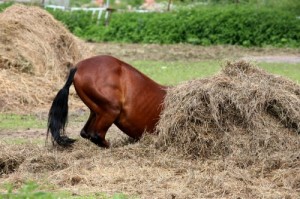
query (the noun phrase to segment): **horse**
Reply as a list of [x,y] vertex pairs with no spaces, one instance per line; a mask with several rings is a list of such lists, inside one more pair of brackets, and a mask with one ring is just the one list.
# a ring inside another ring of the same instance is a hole
[[81,61],[71,68],[64,86],[59,91],[53,100],[48,116],[47,135],[51,134],[53,143],[65,147],[71,146],[76,140],[65,136],[65,130],[68,114],[68,103],[69,89],[73,82],[76,92],[79,97],[90,110],[90,114],[86,123],[80,132],[81,137],[89,140],[100,147],[108,148],[110,144],[105,138],[108,129],[114,124],[123,132],[132,138],[139,139],[145,131],[151,133],[155,132],[155,127],[159,119],[160,114],[163,109],[163,103],[166,93],[167,87],[157,83],[130,65],[114,57],[106,55],[96,56]]

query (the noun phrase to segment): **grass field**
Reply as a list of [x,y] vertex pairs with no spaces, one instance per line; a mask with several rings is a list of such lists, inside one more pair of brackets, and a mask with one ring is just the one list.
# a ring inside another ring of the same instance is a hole
[[[134,61],[133,65],[141,71],[155,80],[160,83],[166,85],[175,85],[183,81],[211,76],[217,73],[220,71],[224,62],[211,60],[198,62],[171,62],[149,61]],[[300,81],[300,63],[269,63],[264,62],[255,64],[259,67],[262,68],[271,73],[279,75],[284,76],[298,82]]]
[[136,199],[132,197],[129,197],[121,193],[117,193],[112,196],[108,196],[107,194],[103,193],[88,195],[80,196],[72,195],[71,193],[67,192],[60,192],[54,193],[52,192],[42,191],[43,189],[47,189],[47,187],[42,187],[37,184],[34,182],[29,181],[24,184],[20,189],[16,190],[15,190],[13,185],[11,184],[7,184],[3,186],[7,189],[7,191],[4,195],[0,193],[0,199],[53,199],[62,198],[66,199],[70,198],[75,199],[92,199],[96,198],[103,199]]

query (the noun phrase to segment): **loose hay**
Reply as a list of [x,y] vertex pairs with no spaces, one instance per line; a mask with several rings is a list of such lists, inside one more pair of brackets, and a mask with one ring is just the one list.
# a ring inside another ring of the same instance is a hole
[[28,107],[35,107],[38,105],[42,106],[50,101],[63,83],[66,74],[70,66],[80,60],[89,56],[91,51],[83,42],[73,36],[61,23],[57,21],[47,12],[37,7],[32,7],[20,5],[13,5],[0,14],[0,83],[1,87],[0,94],[0,111],[11,111],[28,110]]
[[86,140],[80,139],[71,150],[47,150],[44,146],[30,145],[4,145],[0,143],[1,148],[6,150],[0,153],[0,157],[6,157],[23,158],[18,168],[12,173],[0,176],[0,184],[12,183],[18,188],[28,180],[33,180],[45,187],[51,183],[50,191],[67,190],[76,195],[82,195],[102,193],[112,194],[120,192],[141,198],[222,198],[295,198],[299,195],[299,158],[290,156],[286,151],[276,157],[257,162],[247,167],[243,167],[243,162],[239,162],[238,157],[230,156],[213,160],[209,159],[203,160],[180,157],[155,149],[151,142],[156,137],[147,136],[144,141],[133,144],[127,144],[109,149],[101,149]]

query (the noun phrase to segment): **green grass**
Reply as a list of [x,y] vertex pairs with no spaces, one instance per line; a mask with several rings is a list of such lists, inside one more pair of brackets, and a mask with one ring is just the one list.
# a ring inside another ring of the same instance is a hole
[[[14,114],[0,113],[0,133],[5,131],[9,131],[10,132],[14,130],[38,129],[45,129],[46,132],[46,120],[44,120],[40,119],[33,115],[22,115]],[[3,141],[7,144],[19,145],[31,143],[29,144],[43,144],[45,141],[44,137],[43,139],[39,138],[29,139],[25,137],[18,137],[17,132],[11,132],[17,135],[15,136],[6,136],[2,137],[1,141]]]
[[101,193],[97,193],[92,195],[88,195],[78,196],[68,192],[56,192],[42,191],[43,189],[44,188],[34,182],[30,181],[22,185],[20,189],[15,190],[13,185],[11,184],[7,184],[3,186],[6,190],[6,192],[4,193],[0,193],[0,199],[55,199],[60,198],[69,199],[92,199],[96,198],[103,199],[136,199],[136,197],[131,197],[121,193],[116,193],[111,196],[106,195],[108,194]]
[[[175,85],[183,81],[211,76],[215,74],[221,70],[222,62],[218,61],[213,61],[191,62],[171,62],[149,61],[136,61],[131,63],[138,69],[156,81],[162,84],[167,85]],[[271,73],[284,76],[296,82],[300,82],[300,63],[295,64],[279,63],[266,63],[262,62],[255,65]]]
[[13,185],[9,184],[6,185],[7,192],[2,194],[0,194],[0,199],[43,199],[51,199],[60,198],[55,194],[51,193],[37,190],[39,187],[36,183],[32,182],[28,182],[22,186],[19,190],[14,190],[14,189]]
[[259,66],[270,73],[280,75],[288,78],[298,83],[300,82],[300,63],[295,64],[277,63],[260,63]]
[[5,184],[3,188],[6,190],[5,193],[0,193],[0,199],[53,199],[62,198],[66,199],[70,198],[75,199],[96,199],[94,198],[101,199],[137,199],[137,197],[130,197],[122,193],[116,193],[111,196],[110,196],[105,193],[98,193],[87,195],[83,195],[81,196],[72,194],[72,193],[64,191],[58,192],[42,191],[45,189],[47,189],[47,187],[43,187],[32,181],[28,181],[23,184],[19,189],[15,189],[13,185],[11,184]]
[[164,85],[175,85],[183,81],[210,76],[214,74],[221,69],[219,61],[188,62],[170,62],[148,61],[136,61],[131,63],[138,69],[151,78],[160,83]]
[[0,130],[6,129],[10,129],[14,130],[19,129],[40,128],[45,128],[46,124],[46,121],[41,120],[36,117],[37,116],[31,115],[23,115],[11,114],[7,114],[1,113],[0,116]]

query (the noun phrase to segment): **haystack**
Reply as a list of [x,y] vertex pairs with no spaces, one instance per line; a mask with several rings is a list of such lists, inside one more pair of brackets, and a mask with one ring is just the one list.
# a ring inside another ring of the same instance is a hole
[[37,7],[31,7],[20,5],[13,5],[0,14],[0,83],[1,87],[0,94],[0,109],[3,111],[14,111],[19,109],[24,110],[34,106],[47,104],[54,94],[52,89],[57,90],[64,80],[69,66],[86,57],[90,56],[90,49],[81,41],[73,36],[61,23],[57,21],[47,12]]
[[199,180],[193,184],[194,190],[201,190],[205,198],[298,198],[300,188],[300,177],[299,173],[300,163],[300,137],[299,133],[300,125],[300,86],[285,78],[270,74],[244,61],[239,61],[232,63],[227,63],[219,74],[205,79],[189,81],[169,89],[165,101],[165,109],[162,114],[157,129],[160,133],[154,145],[159,151],[186,159],[193,159],[195,165],[199,166],[194,178]]
[[159,137],[156,144],[158,148],[172,152],[172,150],[185,156],[200,158],[216,158],[229,156],[239,158],[241,164],[249,164],[257,158],[262,158],[272,154],[289,152],[282,157],[295,159],[299,155],[300,145],[300,137],[298,134],[300,130],[300,86],[293,82],[282,77],[270,74],[244,61],[240,61],[233,63],[227,63],[220,73],[212,77],[204,79],[189,81],[169,89],[165,101],[165,109],[162,114],[157,129],[159,132]]

